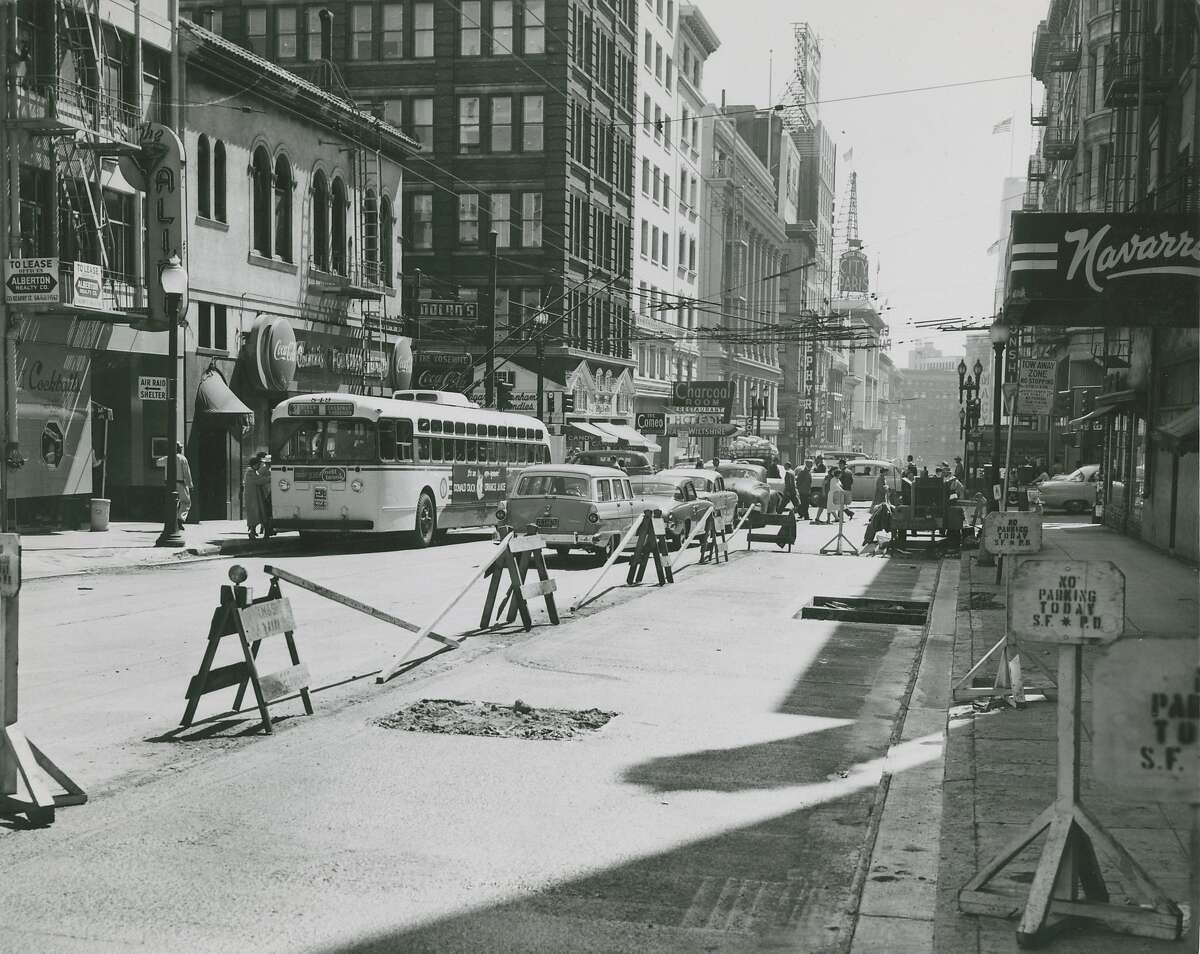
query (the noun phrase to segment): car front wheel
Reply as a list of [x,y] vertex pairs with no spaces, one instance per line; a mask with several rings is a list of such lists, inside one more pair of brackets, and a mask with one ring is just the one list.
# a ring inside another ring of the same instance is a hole
[[1089,508],[1089,504],[1083,500],[1071,500],[1064,503],[1064,508],[1068,513],[1077,514],[1086,512]]

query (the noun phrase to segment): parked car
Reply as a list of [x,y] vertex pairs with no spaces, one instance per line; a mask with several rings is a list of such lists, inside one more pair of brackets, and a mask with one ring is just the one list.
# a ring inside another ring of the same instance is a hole
[[782,501],[782,493],[772,489],[768,483],[765,467],[758,464],[722,461],[716,469],[723,477],[726,488],[737,493],[740,508],[745,509],[756,503],[762,513],[777,513]]
[[655,476],[660,478],[677,477],[685,477],[691,481],[700,499],[711,502],[716,512],[718,522],[727,532],[732,530],[737,518],[739,506],[739,498],[736,492],[726,489],[723,476],[717,471],[705,468],[687,468],[678,467],[658,472]]
[[1097,494],[1099,465],[1084,465],[1067,475],[1057,475],[1034,485],[1039,493],[1043,509],[1062,509],[1072,513],[1081,513],[1090,511],[1095,504]]
[[886,483],[892,492],[899,494],[901,490],[902,471],[892,462],[880,459],[861,458],[863,459],[847,459],[847,465],[853,476],[852,500],[870,502],[874,497],[876,481],[881,470],[885,472]]
[[582,465],[563,464],[559,465],[534,465],[523,470],[504,506],[497,513],[498,522],[504,527],[522,530],[530,526],[536,527],[546,544],[562,557],[574,548],[609,556],[631,524],[641,516],[643,507],[636,504],[635,495],[628,476],[617,469]]
[[609,448],[578,451],[569,457],[568,463],[573,464],[622,469],[627,475],[654,474],[654,468],[648,456],[642,452]]
[[634,508],[638,514],[647,509],[661,511],[668,536],[675,547],[680,546],[690,533],[693,525],[707,509],[707,504],[699,499],[692,481],[686,476],[635,475],[629,479],[635,495]]

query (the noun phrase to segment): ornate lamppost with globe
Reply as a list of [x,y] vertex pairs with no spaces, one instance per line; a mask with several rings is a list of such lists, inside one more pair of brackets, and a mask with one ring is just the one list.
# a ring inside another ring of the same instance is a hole
[[189,277],[178,256],[172,256],[162,270],[159,277],[164,296],[168,321],[168,414],[164,527],[155,544],[160,547],[183,547],[185,541],[179,525],[178,458],[176,447],[179,442],[178,424],[179,398],[178,390],[179,326],[180,316],[186,307]]
[[[981,402],[979,396],[981,376],[983,368],[982,363],[977,359],[969,375],[965,360],[960,360],[958,367],[960,411],[959,410],[960,430],[959,436],[964,442],[963,460],[967,469],[967,481],[968,489],[973,475],[970,451],[972,440],[979,423],[981,412]],[[978,441],[976,436],[975,443],[978,449]]]

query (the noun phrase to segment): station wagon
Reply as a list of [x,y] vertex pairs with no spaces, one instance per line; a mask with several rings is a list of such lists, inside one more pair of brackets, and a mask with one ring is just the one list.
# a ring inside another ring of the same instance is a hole
[[642,509],[635,506],[634,493],[627,475],[614,468],[566,464],[556,465],[536,465],[523,470],[508,497],[505,507],[496,514],[499,522],[518,532],[535,528],[548,546],[562,557],[574,549],[610,555]]

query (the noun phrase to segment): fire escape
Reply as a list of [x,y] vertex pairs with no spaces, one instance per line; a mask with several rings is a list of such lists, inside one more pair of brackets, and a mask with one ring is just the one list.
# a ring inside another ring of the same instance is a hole
[[22,258],[58,257],[57,301],[37,302],[37,311],[69,315],[82,314],[136,323],[144,305],[140,239],[135,241],[133,216],[114,225],[111,213],[122,201],[104,186],[117,179],[117,158],[140,151],[135,139],[142,112],[126,95],[129,56],[119,33],[102,25],[98,0],[57,0],[29,5],[17,22],[17,38],[8,80],[10,93],[7,121],[21,165],[19,233]]

